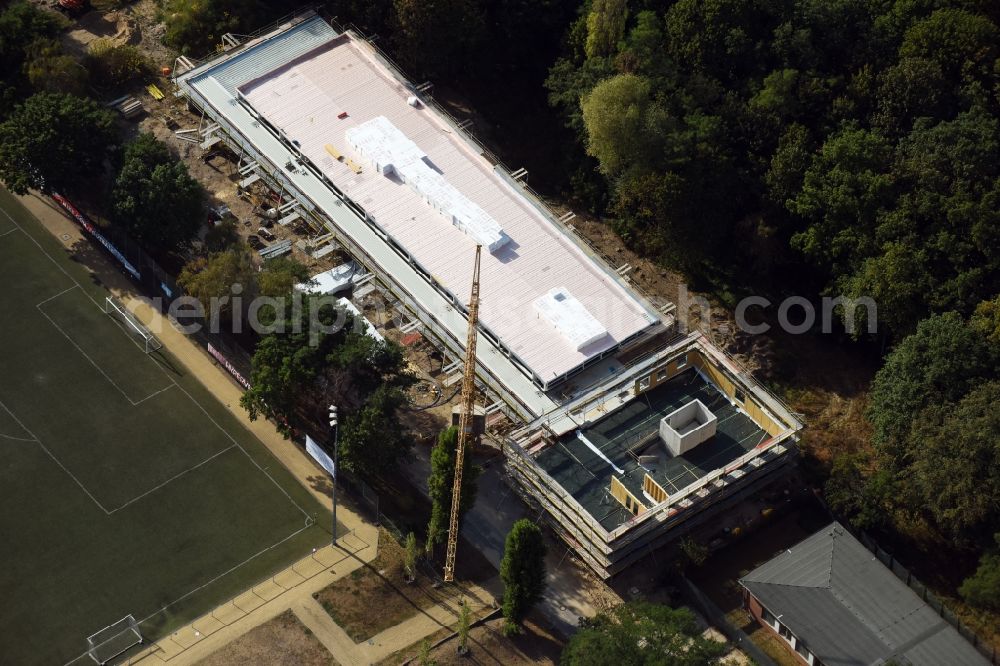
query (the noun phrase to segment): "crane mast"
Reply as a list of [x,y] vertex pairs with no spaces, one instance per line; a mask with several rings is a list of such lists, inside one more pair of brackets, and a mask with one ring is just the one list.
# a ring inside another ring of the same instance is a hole
[[471,294],[468,309],[468,326],[467,341],[461,397],[461,408],[455,462],[454,478],[448,536],[446,560],[444,570],[444,581],[453,582],[458,538],[458,528],[465,449],[473,436],[473,416],[475,392],[475,377],[477,330],[479,303],[481,245],[476,245],[476,251]]

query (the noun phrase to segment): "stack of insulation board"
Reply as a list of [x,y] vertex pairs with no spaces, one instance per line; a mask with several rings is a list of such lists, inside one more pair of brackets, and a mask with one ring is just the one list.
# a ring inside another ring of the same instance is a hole
[[602,339],[607,335],[607,331],[597,319],[575,298],[563,286],[552,290],[534,301],[535,310],[546,320],[578,351],[589,345]]
[[453,225],[493,252],[501,248],[510,240],[499,224],[480,207],[461,193],[425,161],[426,154],[383,115],[345,131],[345,139],[357,153],[369,161],[378,172],[386,176],[394,174],[416,192],[433,208],[449,219]]

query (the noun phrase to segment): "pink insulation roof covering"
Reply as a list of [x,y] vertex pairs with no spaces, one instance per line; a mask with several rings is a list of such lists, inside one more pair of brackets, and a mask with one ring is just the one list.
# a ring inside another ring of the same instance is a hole
[[[419,147],[432,167],[501,226],[511,240],[493,253],[482,253],[480,318],[542,381],[550,381],[569,372],[596,355],[650,326],[657,319],[547,219],[521,194],[494,172],[492,165],[431,108],[407,104],[411,92],[361,44],[346,36],[319,50],[244,85],[241,90],[246,101],[276,127],[284,131],[336,186],[361,207],[444,286],[464,302],[468,297],[473,266],[474,241],[397,178],[378,173],[365,158],[354,151],[345,138],[345,131],[382,115]],[[566,288],[607,331],[608,335],[580,349],[537,313],[533,303],[554,288]],[[328,146],[345,158],[340,162],[329,153]],[[349,167],[350,160],[362,173]]]

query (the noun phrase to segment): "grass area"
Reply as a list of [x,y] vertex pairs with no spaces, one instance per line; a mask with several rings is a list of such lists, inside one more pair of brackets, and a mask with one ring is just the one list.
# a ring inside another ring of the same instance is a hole
[[338,663],[324,646],[306,626],[301,623],[290,609],[276,617],[256,627],[199,662],[199,666],[243,666],[247,664],[293,664],[297,666],[328,666]]
[[18,202],[0,191],[0,275],[5,326],[0,327],[4,377],[0,387],[0,439],[5,453],[0,479],[5,499],[0,525],[5,542],[0,584],[5,599],[0,612],[0,651],[6,663],[64,663],[84,654],[90,635],[132,613],[148,642],[196,617],[327,540],[326,521],[314,522],[323,509],[237,420],[164,349],[147,357],[130,333],[100,308],[107,293]]
[[[379,535],[379,551],[377,557],[367,565],[354,571],[347,577],[313,595],[340,627],[356,642],[361,642],[408,619],[421,611],[439,604],[450,603],[457,613],[460,590],[450,585],[436,588],[433,580],[419,571],[413,583],[406,581],[404,566],[405,550],[390,533],[383,529]],[[460,563],[456,571],[458,583],[467,580]]]

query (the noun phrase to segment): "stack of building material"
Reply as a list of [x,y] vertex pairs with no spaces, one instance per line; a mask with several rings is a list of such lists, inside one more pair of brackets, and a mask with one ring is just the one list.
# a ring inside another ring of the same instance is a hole
[[266,260],[278,257],[291,252],[292,246],[292,240],[283,240],[263,248],[258,251],[261,257]]
[[127,120],[140,115],[144,109],[140,101],[134,97],[127,95],[108,103],[108,106],[122,114]]
[[509,238],[499,224],[479,206],[464,195],[427,162],[425,153],[384,116],[379,116],[371,120],[349,129],[345,133],[346,140],[359,154],[372,163],[376,170],[386,176],[394,175],[413,189],[432,207],[446,217],[449,221],[491,252],[495,252],[509,242]]

